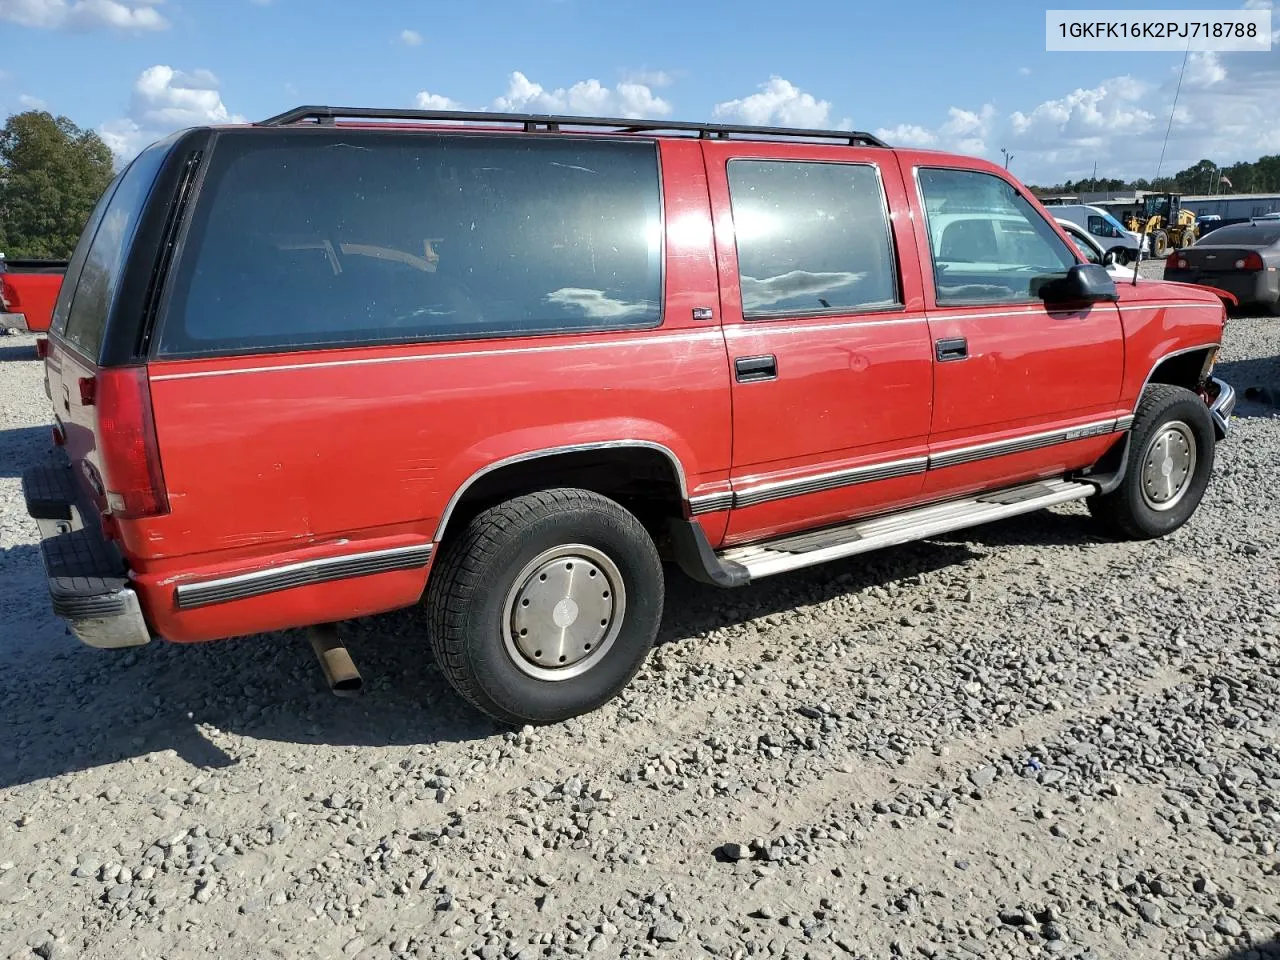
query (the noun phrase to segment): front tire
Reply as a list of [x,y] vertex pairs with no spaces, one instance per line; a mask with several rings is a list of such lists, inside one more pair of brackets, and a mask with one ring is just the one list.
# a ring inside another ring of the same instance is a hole
[[663,609],[664,584],[661,563],[649,534],[634,516],[612,500],[586,490],[563,488],[528,494],[490,508],[473,519],[457,539],[445,545],[427,591],[431,645],[443,673],[458,693],[479,709],[505,723],[551,723],[591,711],[611,699],[626,686],[643,663],[656,637]]
[[1212,470],[1215,448],[1215,432],[1209,412],[1203,401],[1191,391],[1173,385],[1155,385],[1144,391],[1132,426],[1125,473],[1120,485],[1110,493],[1089,498],[1087,503],[1093,516],[1111,533],[1125,539],[1140,540],[1165,536],[1182,526],[1196,510],[1204,494]]
[[1157,230],[1151,235],[1149,249],[1152,256],[1158,259],[1163,259],[1171,252],[1169,238],[1165,231],[1161,230]]

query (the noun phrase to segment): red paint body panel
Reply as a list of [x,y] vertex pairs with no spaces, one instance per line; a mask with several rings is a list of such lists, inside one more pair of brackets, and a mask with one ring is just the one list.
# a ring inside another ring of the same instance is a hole
[[[542,449],[623,440],[658,443],[679,459],[690,496],[718,490],[728,477],[731,433],[728,362],[718,321],[693,319],[693,309],[718,303],[709,209],[698,142],[677,140],[662,145],[667,257],[664,321],[659,329],[291,353],[257,357],[151,363],[152,400],[171,512],[167,516],[120,524],[123,544],[149,584],[210,577],[295,561],[295,549],[318,545],[325,556],[385,547],[387,533],[430,544],[450,498],[475,474],[497,461]],[[301,602],[310,621],[353,617],[355,593],[333,587],[297,589],[202,610],[152,614],[170,639],[211,639],[239,622],[238,633],[275,629],[286,614],[265,614]],[[381,580],[385,609],[415,603],[425,584],[425,571],[361,578],[359,583]],[[722,539],[725,517],[711,514],[700,519],[713,544]]]
[[[931,415],[932,346],[923,312],[919,263],[911,256],[899,257],[902,306],[893,310],[799,318],[744,319],[726,163],[735,158],[801,160],[863,164],[877,168],[885,192],[895,248],[910,252],[915,241],[905,188],[892,155],[877,149],[842,148],[836,156],[824,146],[743,142],[706,143],[704,147],[715,219],[722,313],[729,358],[774,355],[778,366],[777,380],[733,384],[734,412],[733,482],[740,487],[777,482],[813,473],[925,455]],[[918,495],[922,478],[918,475],[846,486],[836,490],[791,497],[733,511],[727,542],[755,539],[832,522],[869,510],[884,510]]]
[[26,273],[19,270],[6,270],[0,277],[8,291],[5,295],[10,312],[24,314],[27,330],[34,332],[44,332],[49,329],[52,313],[63,279],[61,273],[51,272]]
[[[1154,365],[1171,354],[1220,342],[1224,309],[1214,293],[1153,281],[1120,288],[1121,301],[1074,312],[1049,312],[1040,303],[980,308],[937,306],[926,227],[913,169],[928,164],[1008,174],[985,161],[929,153],[820,144],[659,137],[665,226],[664,315],[658,329],[316,350],[211,359],[151,361],[147,370],[168,514],[107,523],[125,553],[150,627],[167,640],[192,642],[351,618],[413,604],[420,600],[430,567],[384,572],[179,611],[175,587],[318,559],[436,543],[450,501],[492,465],[536,451],[634,441],[670,453],[681,473],[686,499],[711,506],[688,505],[713,547],[752,541],[1040,477],[1061,476],[1093,464],[1116,440],[1112,433],[926,471],[927,459],[963,448],[1107,421],[1130,414]],[[748,321],[743,315],[726,163],[736,157],[873,164],[883,180],[899,271],[901,307],[887,311]],[[54,334],[45,364],[54,411],[84,491],[104,513],[98,411],[81,402],[77,383],[97,371]],[[911,472],[813,491],[812,479],[903,461]],[[777,357],[776,380],[736,383],[732,360],[762,354]],[[962,336],[970,343],[967,361],[938,363],[934,341]],[[800,491],[753,503],[750,494],[798,486]],[[749,499],[729,510],[730,494]]]

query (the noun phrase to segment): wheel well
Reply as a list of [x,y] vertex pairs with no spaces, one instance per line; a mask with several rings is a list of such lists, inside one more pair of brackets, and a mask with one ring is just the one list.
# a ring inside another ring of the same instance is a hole
[[1184,387],[1191,390],[1196,390],[1202,381],[1206,361],[1213,348],[1206,347],[1166,358],[1156,366],[1148,380],[1148,384],[1166,384]]
[[654,448],[626,446],[551,454],[507,464],[483,474],[468,486],[444,521],[444,530],[436,539],[446,540],[457,534],[480,512],[499,503],[530,492],[560,487],[571,487],[589,490],[611,498],[633,513],[655,537],[664,531],[667,518],[682,516],[684,493],[677,467],[670,456]]

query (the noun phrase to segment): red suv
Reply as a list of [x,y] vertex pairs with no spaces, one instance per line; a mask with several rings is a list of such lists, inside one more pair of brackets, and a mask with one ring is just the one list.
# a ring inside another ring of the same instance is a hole
[[[1117,284],[1083,257],[1022,185],[982,159],[888,147],[867,133],[562,117],[303,108],[258,125],[186,130],[143,151],[102,197],[69,267],[47,345],[46,375],[62,456],[23,477],[29,512],[40,521],[53,607],[88,645],[119,648],[161,638],[182,643],[341,621],[425,602],[426,632],[442,670],[467,700],[507,722],[548,722],[595,708],[618,692],[643,663],[662,617],[665,558],[700,580],[725,587],[1081,498],[1120,536],[1163,536],[1183,524],[1199,504],[1235,393],[1210,375],[1223,331],[1224,306],[1212,292],[1186,284]],[[330,662],[342,653],[330,630],[314,631]]]

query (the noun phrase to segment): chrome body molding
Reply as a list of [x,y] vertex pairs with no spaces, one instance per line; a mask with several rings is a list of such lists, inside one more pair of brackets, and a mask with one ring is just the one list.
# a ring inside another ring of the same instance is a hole
[[432,545],[425,544],[372,551],[300,562],[206,581],[180,584],[175,590],[178,609],[186,610],[258,596],[293,588],[372,574],[425,567],[429,563],[433,550]]
[[732,507],[734,496],[732,491],[726,490],[718,492],[691,497],[688,502],[691,516],[696,516],[725,510]]
[[727,491],[695,497],[689,501],[693,516],[735,508],[749,507],[776,500],[820,492],[856,484],[918,474],[934,470],[1129,430],[1134,418],[1129,415],[966,447],[931,455],[898,460],[821,473],[800,478],[748,486],[731,492]]
[[504,458],[484,466],[472,474],[451,496],[441,516],[433,536],[433,542],[440,542],[454,510],[469,488],[484,476],[504,467],[537,459],[564,454],[602,450],[635,448],[654,450],[664,455],[670,462],[677,476],[682,501],[689,502],[687,481],[684,469],[679,459],[671,449],[657,442],[637,439],[621,439],[560,446],[529,451]]
[[922,473],[927,469],[927,458],[922,456],[911,458],[861,466],[782,481],[772,482],[747,487],[733,492],[732,505],[736,508],[752,506],[775,500],[819,492],[856,484]]
[[1013,454],[1116,432],[1119,428],[1117,419],[1113,418],[1107,420],[1016,437],[929,455],[929,470],[954,466],[984,459]]

